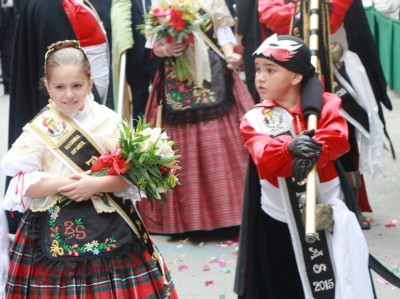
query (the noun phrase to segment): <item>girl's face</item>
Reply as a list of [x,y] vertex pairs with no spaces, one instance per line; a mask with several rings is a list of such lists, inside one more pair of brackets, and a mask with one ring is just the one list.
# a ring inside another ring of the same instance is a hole
[[45,80],[45,85],[50,96],[58,110],[68,116],[72,115],[83,108],[87,97],[91,90],[93,85],[93,79],[87,77],[87,76],[79,65],[70,65],[55,67],[48,76],[48,80]]
[[255,57],[255,67],[256,71],[255,82],[256,88],[262,100],[263,99],[272,99],[278,102],[285,100],[293,91],[293,86],[298,84],[301,80],[302,76],[293,72],[289,71],[283,67],[265,58],[259,57]]

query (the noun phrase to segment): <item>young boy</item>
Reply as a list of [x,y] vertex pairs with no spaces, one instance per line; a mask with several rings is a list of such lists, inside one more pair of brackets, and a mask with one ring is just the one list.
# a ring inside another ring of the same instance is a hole
[[[368,269],[368,249],[360,227],[354,214],[348,210],[343,201],[343,193],[334,161],[349,150],[347,124],[340,112],[341,100],[332,93],[314,94],[319,91],[314,85],[321,84],[315,76],[315,70],[311,63],[311,53],[306,44],[296,37],[284,35],[273,35],[263,42],[255,53],[256,76],[255,83],[258,92],[263,101],[244,115],[240,128],[244,143],[251,156],[248,170],[241,233],[240,248],[235,289],[240,298],[287,299],[316,298],[342,299],[373,298],[373,291]],[[315,163],[317,174],[317,202],[333,212],[333,231],[326,226],[317,230],[317,240],[313,243],[306,243],[304,228],[302,221],[306,185],[304,181]],[[307,107],[307,100],[316,96],[322,99],[316,130],[307,130],[307,121],[304,117],[302,107]]]

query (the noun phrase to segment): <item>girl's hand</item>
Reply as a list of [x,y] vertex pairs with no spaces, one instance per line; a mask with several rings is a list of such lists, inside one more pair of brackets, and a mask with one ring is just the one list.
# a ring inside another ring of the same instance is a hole
[[74,180],[74,182],[59,188],[59,192],[63,195],[73,200],[78,202],[87,200],[91,198],[96,199],[100,198],[101,194],[98,189],[99,185],[95,177],[89,175],[90,171],[85,172],[77,174],[72,174],[69,178]]
[[242,61],[242,57],[239,53],[233,52],[226,56],[227,67],[230,69],[235,69],[239,68],[240,65]]
[[171,56],[177,57],[183,54],[187,47],[187,45],[180,43],[175,43],[175,42],[173,43],[164,45],[164,54],[166,57]]

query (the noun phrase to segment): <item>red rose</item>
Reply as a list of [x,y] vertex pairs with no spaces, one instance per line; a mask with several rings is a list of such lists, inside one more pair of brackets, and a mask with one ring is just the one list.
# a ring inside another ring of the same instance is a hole
[[119,148],[119,144],[117,144],[116,148],[111,154],[107,153],[102,154],[95,162],[92,166],[91,169],[92,172],[98,172],[104,170],[102,169],[108,168],[107,175],[115,175],[126,174],[130,165],[130,163],[124,159],[123,158]]

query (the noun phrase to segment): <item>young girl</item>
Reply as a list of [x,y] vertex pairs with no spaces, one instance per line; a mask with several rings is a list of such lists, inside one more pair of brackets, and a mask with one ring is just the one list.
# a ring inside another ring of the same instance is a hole
[[[372,286],[368,270],[368,249],[360,227],[354,214],[348,210],[343,201],[342,186],[333,161],[349,150],[346,120],[340,113],[341,101],[335,94],[317,92],[322,89],[310,59],[310,51],[303,41],[293,36],[273,35],[263,42],[255,53],[256,77],[256,87],[263,101],[244,115],[240,128],[244,143],[251,156],[245,195],[244,215],[241,229],[240,252],[235,290],[241,298],[285,299],[318,298],[344,299],[373,298]],[[333,213],[333,220],[328,217],[327,225],[317,229],[317,240],[313,243],[307,243],[301,215],[306,195],[304,180],[315,163],[317,171],[317,202]],[[308,107],[308,98],[316,96],[322,97],[321,109],[316,130],[308,130],[302,107]]]
[[[93,101],[91,90],[93,83],[88,58],[77,41],[63,41],[51,45],[45,57],[45,73],[44,84],[50,97],[49,104],[30,122],[26,125],[21,135],[2,159],[2,167],[5,174],[12,177],[3,205],[6,209],[25,212],[12,245],[10,270],[6,288],[8,298],[178,298],[167,269],[146,232],[134,226],[140,218],[135,211],[133,201],[138,199],[137,188],[118,175],[97,177],[88,175],[91,163],[101,152],[112,152],[118,140],[118,124],[121,120],[115,112]],[[106,192],[114,199],[111,205],[106,205],[99,197]],[[60,194],[70,199],[70,203],[60,202]],[[128,213],[123,207],[129,206]]]

